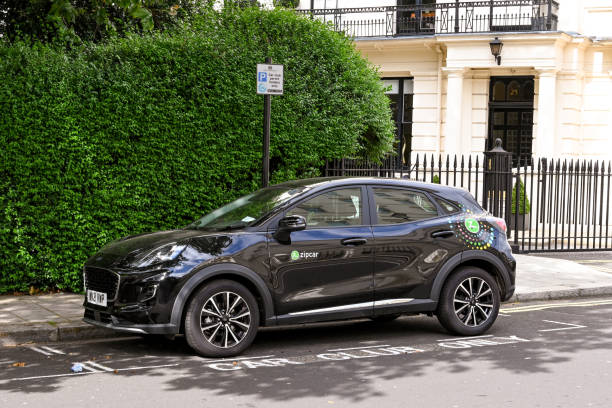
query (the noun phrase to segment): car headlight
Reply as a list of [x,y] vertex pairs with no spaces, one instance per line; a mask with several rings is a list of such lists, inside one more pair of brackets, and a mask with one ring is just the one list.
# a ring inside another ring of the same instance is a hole
[[145,267],[159,263],[170,261],[176,259],[182,252],[186,248],[187,244],[170,244],[156,249],[152,251],[137,261],[136,266],[139,268]]

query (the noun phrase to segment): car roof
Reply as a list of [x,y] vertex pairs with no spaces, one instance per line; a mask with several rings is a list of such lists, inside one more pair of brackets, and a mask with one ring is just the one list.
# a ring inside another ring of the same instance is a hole
[[412,188],[416,188],[434,193],[449,193],[454,192],[462,195],[466,192],[464,189],[436,184],[406,179],[386,178],[378,177],[322,177],[318,178],[303,179],[288,181],[270,187],[301,187],[306,188],[311,192],[334,187],[353,185],[373,184],[380,185],[398,186]]

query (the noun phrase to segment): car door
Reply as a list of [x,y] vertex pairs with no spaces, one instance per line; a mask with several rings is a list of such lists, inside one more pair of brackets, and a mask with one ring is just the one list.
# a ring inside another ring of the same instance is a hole
[[401,307],[414,303],[414,299],[427,299],[436,274],[445,261],[461,250],[460,246],[449,227],[448,219],[427,193],[417,189],[389,186],[370,186],[369,191],[372,203],[371,207],[375,248],[374,276],[375,286],[375,307],[378,313],[390,307]]
[[366,188],[361,186],[350,186],[325,191],[309,197],[289,209],[284,215],[300,215],[306,219],[307,226],[304,230],[291,233],[289,244],[280,242],[274,239],[270,240],[270,264],[275,307],[279,321],[288,320],[310,321],[370,315],[372,311],[373,293],[373,238],[369,218]]

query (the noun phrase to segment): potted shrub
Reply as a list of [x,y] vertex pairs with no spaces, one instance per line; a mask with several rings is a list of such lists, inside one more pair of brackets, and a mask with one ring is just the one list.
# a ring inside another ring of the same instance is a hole
[[[525,191],[525,186],[520,176],[512,191],[511,215],[510,222],[510,228],[514,230],[522,230],[529,229],[530,220],[529,216],[530,212],[530,203]],[[517,219],[516,214],[518,213],[518,225],[514,225]],[[517,193],[518,195],[518,212],[517,210]]]

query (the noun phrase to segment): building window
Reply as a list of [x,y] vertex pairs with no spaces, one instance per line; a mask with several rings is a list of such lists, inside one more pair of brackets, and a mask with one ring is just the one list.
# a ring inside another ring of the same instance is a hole
[[413,93],[414,83],[412,78],[384,78],[383,83],[387,89],[386,93],[390,100],[390,105],[392,112],[392,118],[396,127],[396,142],[395,147],[402,164],[407,166],[410,161],[410,156],[412,149],[413,99]]

